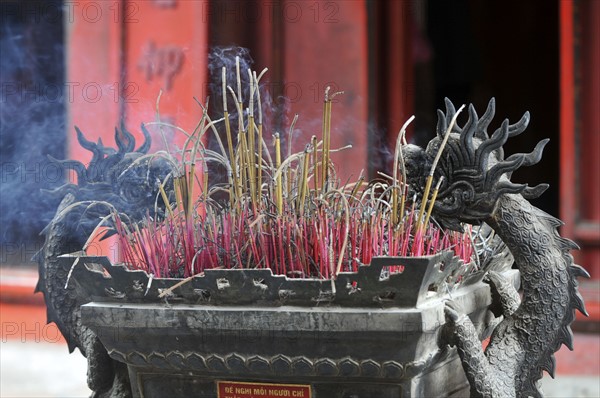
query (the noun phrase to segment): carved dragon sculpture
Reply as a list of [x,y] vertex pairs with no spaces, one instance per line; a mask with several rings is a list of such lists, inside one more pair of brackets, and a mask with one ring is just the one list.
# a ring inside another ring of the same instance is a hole
[[78,141],[86,149],[92,152],[93,156],[87,168],[79,161],[50,159],[65,170],[74,170],[77,175],[78,184],[69,183],[49,193],[63,197],[56,214],[47,227],[42,232],[45,236],[45,244],[36,256],[39,264],[39,281],[35,290],[43,293],[46,302],[48,323],[55,322],[68,343],[70,353],[77,347],[88,360],[88,385],[95,397],[127,397],[131,395],[128,373],[125,365],[110,358],[97,336],[80,322],[80,306],[90,301],[86,293],[68,279],[68,271],[58,266],[57,257],[64,254],[81,251],[86,241],[102,218],[114,211],[126,214],[133,221],[141,220],[147,213],[154,214],[154,210],[158,208],[158,216],[162,211],[162,200],[158,199],[158,181],[162,182],[172,170],[170,161],[147,154],[151,144],[150,133],[141,125],[146,141],[136,150],[134,137],[122,127],[120,131],[115,128],[115,140],[119,150],[104,147],[101,141],[94,143],[87,140],[80,130],[76,128]]
[[[530,154],[514,154],[505,159],[502,148],[507,139],[523,132],[529,123],[528,112],[513,126],[506,120],[490,137],[486,131],[495,113],[495,103],[493,98],[480,119],[473,106],[469,107],[469,119],[463,127],[454,125],[436,170],[435,178],[445,177],[434,208],[435,219],[446,228],[461,230],[461,223],[478,224],[485,222],[494,229],[511,251],[521,275],[522,300],[512,286],[497,273],[489,272],[493,296],[499,297],[503,318],[493,332],[489,344],[484,353],[474,326],[453,302],[448,302],[445,309],[447,322],[444,333],[444,342],[456,346],[471,387],[471,397],[542,397],[538,384],[544,369],[553,377],[555,363],[554,354],[563,343],[572,350],[573,338],[570,326],[575,316],[575,308],[587,316],[582,298],[577,291],[577,276],[590,277],[580,265],[574,264],[570,250],[578,248],[575,243],[558,235],[557,228],[562,222],[533,206],[527,200],[540,196],[547,188],[547,184],[530,187],[510,182],[511,173],[520,167],[536,164],[541,158],[543,149],[548,140],[542,140]],[[437,137],[430,142],[425,150],[411,145],[404,147],[411,186],[417,191],[422,188],[430,166],[456,111],[452,103],[446,99],[446,113],[438,111]]]

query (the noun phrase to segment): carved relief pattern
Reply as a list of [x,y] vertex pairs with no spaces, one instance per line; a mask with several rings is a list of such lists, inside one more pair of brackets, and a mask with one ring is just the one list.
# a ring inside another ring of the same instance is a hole
[[117,350],[110,350],[109,355],[116,360],[134,366],[142,368],[154,368],[184,371],[193,371],[201,373],[252,374],[284,376],[355,377],[364,377],[399,380],[412,378],[427,369],[443,361],[450,359],[456,354],[455,350],[446,348],[432,354],[424,360],[403,364],[392,360],[380,362],[370,359],[360,360],[350,357],[337,359],[323,358],[310,358],[303,356],[292,357],[280,354],[269,357],[258,355],[243,355],[236,353],[221,355],[174,351],[165,353],[157,352],[146,354],[135,351],[124,353]]
[[[344,306],[369,307],[415,307],[432,300],[437,300],[447,294],[461,278],[462,274],[458,270],[462,263],[450,251],[428,257],[386,257],[374,258],[371,264],[359,266],[358,272],[341,272],[335,281],[336,289],[333,294],[330,280],[291,279],[281,275],[273,275],[271,269],[254,269],[236,270],[210,269],[195,277],[191,281],[176,288],[171,288],[180,280],[170,279],[150,279],[148,274],[140,270],[130,270],[122,265],[113,265],[104,257],[80,257],[85,267],[74,267],[72,275],[96,301],[119,301],[153,303],[160,302],[200,304],[234,304],[267,302],[278,305],[291,305],[312,306],[316,304],[332,302]],[[387,266],[405,266],[403,273],[382,276]],[[77,256],[64,256],[59,259],[66,270],[71,268]],[[470,276],[468,280],[461,283],[473,283],[482,279],[483,273]],[[355,285],[361,290],[351,289]]]

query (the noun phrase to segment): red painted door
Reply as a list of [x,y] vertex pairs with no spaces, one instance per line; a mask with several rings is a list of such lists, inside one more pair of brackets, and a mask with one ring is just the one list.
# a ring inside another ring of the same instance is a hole
[[[157,100],[162,90],[159,110],[161,120],[191,131],[203,113],[192,97],[204,101],[205,91],[208,33],[208,23],[204,15],[207,11],[207,2],[174,0],[126,1],[86,1],[70,2],[68,11],[67,56],[67,80],[70,91],[68,110],[68,136],[69,157],[87,163],[92,154],[80,147],[75,137],[74,125],[78,125],[90,141],[101,138],[105,145],[115,147],[114,130],[122,120],[126,120],[126,128],[134,135],[139,146],[143,138],[139,123],[151,123],[157,120]],[[185,135],[169,128],[163,128],[164,140],[156,125],[148,128],[153,134],[153,150],[164,149],[165,141],[172,152],[185,141]],[[115,259],[117,255],[116,245],[110,242],[92,245],[96,252]]]
[[335,98],[332,108],[332,122],[331,148],[339,148],[350,144],[353,148],[332,155],[332,159],[337,166],[343,184],[348,178],[357,179],[361,171],[367,172],[368,155],[367,140],[368,95],[367,78],[367,11],[365,1],[350,1],[305,2],[289,1],[283,2],[285,48],[283,61],[285,94],[289,97],[292,112],[300,114],[297,126],[301,131],[299,143],[308,142],[313,134],[321,138],[321,121],[324,93],[327,86],[331,86],[331,93],[345,91]]
[[561,122],[560,126],[561,142],[561,198],[561,217],[565,223],[562,234],[574,240],[582,247],[581,251],[575,253],[576,261],[584,266],[590,273],[594,279],[600,279],[600,117],[598,109],[600,102],[600,35],[600,1],[560,1],[561,42]]

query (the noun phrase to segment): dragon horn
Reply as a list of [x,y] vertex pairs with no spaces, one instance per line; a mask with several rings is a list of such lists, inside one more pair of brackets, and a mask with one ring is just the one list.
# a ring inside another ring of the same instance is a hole
[[527,127],[529,123],[530,119],[530,114],[527,110],[527,113],[526,111],[518,122],[514,124],[509,126],[509,137],[513,137],[518,135],[522,133]]
[[484,140],[488,140],[489,136],[487,132],[487,129],[493,118],[495,114],[495,99],[496,98],[492,97],[489,102],[487,108],[485,112],[480,119],[475,133],[475,137]]
[[115,148],[105,147],[101,138],[99,138],[97,143],[98,147],[102,150],[103,155],[107,156],[114,155],[116,152]]
[[75,193],[77,190],[77,186],[74,184],[70,183],[66,183],[61,186],[53,189],[48,189],[42,188],[40,191],[49,196],[57,198],[64,198],[67,193]]
[[131,152],[134,151],[135,145],[135,138],[126,128],[124,120],[121,120],[121,130],[126,138],[127,138],[127,147],[126,145],[127,152]]
[[475,152],[473,144],[473,137],[477,128],[478,120],[478,116],[473,105],[470,103],[468,110],[469,114],[469,118],[467,122],[463,128],[463,132],[460,136],[460,141],[463,151],[468,157],[468,162],[471,163],[475,155]]
[[531,153],[527,154],[524,155],[524,161],[523,166],[529,166],[537,164],[541,159],[542,158],[543,150],[546,145],[549,141],[549,139],[544,139],[539,142]]
[[[454,116],[456,112],[456,110],[452,102],[447,98],[448,97],[444,98],[446,109],[446,116],[447,120],[451,120]],[[454,129],[455,130],[460,133],[461,129],[456,123]]]
[[534,187],[528,187],[521,193],[524,198],[529,200],[538,198],[539,197],[549,188],[549,184],[545,183],[541,183],[543,184],[539,184]]
[[500,178],[504,173],[508,174],[509,179],[511,173],[523,165],[525,158],[525,154],[515,154],[512,155],[504,161],[499,162],[490,169],[487,174],[485,179],[486,183],[486,187],[490,189],[494,189],[494,185]]
[[527,188],[527,184],[516,184],[509,181],[504,181],[497,184],[494,188],[494,192],[492,195],[495,201],[501,196],[505,194],[514,194],[521,193]]
[[85,149],[92,152],[93,156],[92,163],[96,160],[102,159],[103,155],[102,148],[95,143],[86,139],[84,133],[76,126],[74,126],[77,135],[77,139],[80,145]]
[[121,133],[117,127],[115,127],[115,141],[117,145],[118,149],[118,153],[124,153],[126,152],[125,148],[125,144],[124,144],[122,139],[121,138]]
[[146,154],[150,148],[151,144],[151,136],[149,132],[146,128],[144,124],[145,123],[141,123],[141,129],[143,133],[144,137],[144,143],[135,151],[144,154]]
[[443,112],[443,111],[438,109],[437,112],[438,117],[437,128],[436,132],[437,132],[438,137],[443,138],[445,134],[447,127],[447,120]]
[[[549,142],[549,138],[539,142],[531,153],[525,154],[520,153],[512,155],[504,161],[502,161],[492,167],[488,173],[486,180],[486,184],[488,181],[492,183],[498,180],[502,174],[506,173],[509,178],[512,172],[518,168],[524,166],[530,166],[538,163],[541,159],[544,146]],[[528,187],[521,193],[525,198],[530,199],[537,198],[548,188],[548,184],[541,184],[534,187]]]
[[115,127],[115,139],[118,149],[118,153],[124,154],[133,150],[132,140],[134,140],[133,137],[130,133],[122,129],[120,130]]
[[481,143],[477,149],[475,154],[476,156],[476,161],[480,166],[482,171],[483,170],[487,169],[487,164],[489,155],[492,151],[502,147],[506,142],[508,138],[508,130],[509,126],[508,119],[505,119],[502,124],[493,134],[491,138]]
[[70,169],[75,171],[77,175],[79,185],[84,185],[88,181],[87,174],[85,166],[81,162],[74,160],[60,160],[55,158],[50,155],[46,155],[51,162],[61,166],[65,170]]
[[122,121],[121,126],[121,131],[115,126],[115,140],[118,147],[118,152],[123,154],[128,152],[132,152],[135,144],[135,140],[133,136],[124,128],[124,124]]

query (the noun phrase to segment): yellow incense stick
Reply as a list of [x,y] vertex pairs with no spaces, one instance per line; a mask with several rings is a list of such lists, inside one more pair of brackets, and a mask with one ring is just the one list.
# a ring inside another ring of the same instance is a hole
[[323,124],[322,128],[323,142],[323,147],[321,167],[322,167],[321,174],[321,190],[325,189],[327,181],[329,147],[330,141],[329,143],[328,128],[327,130],[329,115],[330,108],[328,105],[330,100],[329,97],[329,93],[330,87],[328,86],[325,90],[325,97],[323,107]]
[[257,204],[256,189],[256,160],[255,153],[254,126],[254,117],[250,115],[248,118],[248,133],[247,131],[248,145],[247,149],[248,157],[247,161],[248,169],[248,176],[250,188],[250,193],[253,203]]
[[324,183],[327,190],[329,180],[329,165],[330,161],[331,141],[331,120],[332,102],[330,98],[327,102],[327,118],[326,125],[327,139],[326,160],[324,164],[325,170],[325,176]]
[[256,205],[258,202],[256,184],[256,178],[257,172],[256,167],[257,163],[256,160],[255,137],[254,104],[255,86],[252,71],[248,68],[249,82],[249,91],[248,121],[247,131],[248,141],[248,162],[251,196],[252,202]]
[[451,120],[451,122],[447,129],[444,137],[439,147],[435,158],[432,164],[429,174],[427,178],[425,189],[417,222],[417,230],[421,230],[422,226],[422,218],[426,207],[435,169],[440,158],[442,154],[444,148],[449,138],[451,132],[456,122],[457,117],[461,113],[465,106],[466,105],[462,105],[455,114]]
[[159,183],[159,190],[162,198],[170,217],[173,217],[173,211],[170,204],[162,183]]
[[429,205],[427,213],[425,220],[423,224],[425,229],[426,228],[427,228],[432,211],[439,191],[439,189],[444,179],[443,175],[437,183],[433,192],[430,204]]
[[238,156],[240,163],[239,167],[240,169],[241,177],[240,175],[241,180],[242,194],[248,191],[249,187],[247,183],[248,181],[248,175],[247,164],[248,160],[247,155],[247,148],[246,135],[244,131],[240,131],[238,136],[239,144],[239,151]]
[[404,219],[404,214],[406,199],[406,195],[408,192],[408,185],[403,183],[402,188],[401,200],[399,216],[400,218],[400,222],[402,222],[403,217]]
[[340,196],[344,205],[345,221],[344,236],[341,247],[337,265],[335,273],[334,278],[337,278],[338,274],[340,273],[347,244],[348,243],[350,226],[350,212],[348,200],[345,196],[341,191],[337,190],[337,192]]
[[317,138],[314,134],[311,138],[311,144],[312,150],[311,157],[311,161],[313,169],[314,188],[316,192],[318,189],[318,163],[317,154]]
[[228,108],[227,106],[226,73],[226,69],[224,66],[222,69],[222,87],[223,111],[226,133],[229,154],[233,181],[233,188],[231,189],[230,200],[232,207],[236,199],[233,195],[240,195],[239,188],[239,183],[235,158],[234,153],[234,149],[231,131]]
[[310,152],[308,146],[305,150],[303,158],[303,163],[302,174],[299,197],[298,208],[300,212],[300,215],[303,215],[304,205],[308,188],[308,170],[310,166],[309,162],[310,158]]
[[432,183],[433,177],[432,175],[428,175],[427,179],[426,180],[425,190],[424,191],[422,200],[417,219],[416,220],[416,231],[419,232],[422,230],[422,220],[430,191]]
[[208,199],[209,193],[209,176],[208,169],[206,163],[207,162],[204,162],[204,166],[203,185],[203,193],[205,201]]
[[328,98],[328,94],[330,87],[327,87],[325,91],[325,97],[323,105],[323,110],[322,131],[323,149],[321,159],[321,168],[322,166],[321,175],[321,179],[319,189],[322,192],[325,183],[326,173],[326,161],[327,139],[327,134],[326,130],[327,122],[327,113],[328,109],[327,104]]
[[257,180],[258,194],[260,198],[262,191],[262,171],[263,157],[262,159],[263,150],[262,143],[263,139],[263,135],[262,122],[259,122],[258,127],[258,135],[257,148],[258,152],[257,167],[258,167],[257,174]]
[[231,198],[231,202],[232,206],[236,199],[233,195],[239,196],[239,179],[238,179],[236,162],[235,158],[229,118],[229,115],[227,111],[224,111],[224,118],[226,130],[227,139],[229,155],[230,159],[231,170],[233,181],[233,185]]
[[[192,167],[189,172],[188,186],[187,191],[187,203],[188,215],[190,216],[194,213],[192,212],[193,206],[193,199],[194,201],[193,192],[195,172],[195,168],[193,167]],[[203,168],[204,176],[207,180],[208,176],[208,171],[206,167]],[[207,181],[205,181],[206,185]]]
[[[400,130],[397,137],[394,157],[392,189],[392,221],[395,226],[402,218],[404,209],[402,208],[400,212],[398,212],[398,192],[400,188],[397,176],[398,169],[399,163],[399,159],[402,158],[402,148],[401,141],[406,132],[408,125],[414,120],[415,116],[414,115],[406,121]],[[403,174],[403,183],[405,183],[405,178]],[[403,168],[404,171],[404,164],[402,164]],[[404,192],[402,189],[402,196]]]
[[[281,173],[277,175],[275,182],[276,186],[276,203],[278,214],[281,215],[283,206],[282,191],[282,182]],[[275,132],[275,152],[276,162],[275,164],[277,169],[279,169],[281,165],[281,157],[280,138],[279,134]]]
[[263,140],[263,128],[261,95],[260,90],[259,82],[263,75],[267,72],[268,68],[264,68],[262,72],[257,76],[255,71],[253,74],[256,94],[257,98],[258,120],[258,138],[257,143],[258,157],[257,184],[260,196],[262,192],[262,180],[263,148],[262,144]]
[[179,181],[179,177],[174,177],[173,184],[174,182],[174,189],[176,197],[176,204],[180,211],[183,210],[183,205]]

